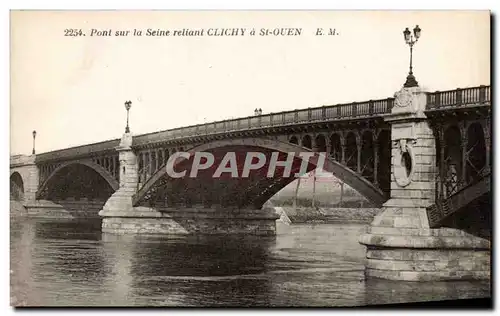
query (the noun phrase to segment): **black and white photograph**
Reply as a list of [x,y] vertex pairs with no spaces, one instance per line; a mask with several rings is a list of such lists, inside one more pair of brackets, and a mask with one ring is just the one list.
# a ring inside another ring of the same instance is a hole
[[493,172],[491,56],[492,12],[485,10],[397,11],[267,10],[10,10],[10,92],[9,109],[10,170],[9,291],[11,307],[327,307],[424,306],[435,301],[452,308],[465,302],[492,309]]

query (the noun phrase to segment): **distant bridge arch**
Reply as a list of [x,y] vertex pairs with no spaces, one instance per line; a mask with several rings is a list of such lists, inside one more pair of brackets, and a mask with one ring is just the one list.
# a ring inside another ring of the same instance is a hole
[[37,199],[42,198],[46,198],[49,193],[50,189],[57,185],[58,176],[62,174],[67,176],[67,172],[60,172],[63,170],[67,170],[68,167],[83,166],[85,171],[85,172],[96,173],[103,180],[108,184],[112,191],[118,190],[119,184],[117,180],[102,166],[89,160],[79,160],[75,161],[68,161],[63,163],[58,166],[49,174],[45,180],[41,185],[37,193]]
[[23,201],[24,199],[24,182],[22,177],[20,173],[16,171],[11,171],[10,180],[10,197],[15,200],[18,201]]

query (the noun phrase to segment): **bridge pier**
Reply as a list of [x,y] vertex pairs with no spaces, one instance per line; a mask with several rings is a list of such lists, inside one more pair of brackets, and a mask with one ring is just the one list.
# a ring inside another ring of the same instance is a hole
[[[133,212],[132,197],[135,192],[136,192],[138,184],[138,176],[137,159],[135,154],[131,147],[132,145],[132,135],[129,133],[124,133],[119,145],[116,149],[119,153],[119,186],[118,190],[114,192],[104,205],[99,215],[103,217],[102,224],[104,227],[110,216],[113,217],[118,213],[128,214]],[[109,215],[110,212],[113,215]]]
[[26,205],[31,204],[36,200],[36,194],[38,189],[39,179],[39,171],[38,167],[35,163],[35,155],[30,155],[30,161],[28,165],[26,165],[28,175],[25,187],[24,199]]
[[424,92],[418,87],[403,88],[395,94],[395,105],[386,119],[391,125],[392,162],[390,199],[383,205],[383,211],[375,217],[366,234],[360,237],[360,243],[367,246],[366,276],[386,279],[412,281],[428,281],[462,279],[490,279],[490,242],[457,229],[447,228],[430,229],[426,208],[435,203],[436,183],[438,169],[436,165],[436,140],[424,113],[426,100]]
[[245,209],[230,209],[221,207],[203,208],[203,206],[186,208],[173,208],[169,207],[161,208],[152,208],[139,206],[128,212],[118,211],[108,211],[102,223],[102,230],[104,233],[123,234],[150,234],[173,235],[188,235],[199,234],[206,235],[229,234],[239,234],[261,236],[274,236],[276,232],[276,219],[280,217],[276,215],[273,210],[263,209],[259,210]]
[[175,207],[161,206],[149,207],[133,205],[132,197],[137,191],[139,176],[138,164],[136,155],[132,149],[132,136],[126,132],[122,137],[120,144],[116,149],[119,153],[120,171],[120,187],[106,202],[99,214],[102,218],[102,232],[118,234],[150,234],[173,235],[206,234],[210,235],[217,234],[246,234],[262,236],[273,236],[276,232],[276,221],[279,217],[274,210],[266,209],[234,209],[218,206],[207,208],[202,205],[195,207]]

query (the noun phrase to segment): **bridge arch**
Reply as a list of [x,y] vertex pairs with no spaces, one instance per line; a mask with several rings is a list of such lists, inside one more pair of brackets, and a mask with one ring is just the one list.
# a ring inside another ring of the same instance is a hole
[[325,136],[322,134],[320,133],[316,136],[315,141],[315,147],[317,152],[325,152],[326,154],[327,149],[326,140]]
[[[192,155],[196,152],[215,150],[226,150],[238,146],[242,148],[249,147],[256,147],[273,152],[290,153],[312,152],[312,150],[305,147],[273,139],[265,138],[244,138],[240,139],[234,139],[218,140],[191,148],[188,152]],[[388,199],[384,195],[381,190],[357,173],[331,158],[326,156],[324,170],[331,173],[338,178],[350,186],[374,204],[379,206]],[[259,194],[258,198],[254,199],[259,207],[272,196],[295,179],[294,177],[269,178],[264,176],[251,179],[247,186],[245,191],[253,190],[251,194]],[[146,196],[152,190],[162,181],[167,177],[166,168],[162,167],[146,181],[140,189],[133,197],[133,205],[138,205]],[[318,153],[310,160],[311,166],[307,171],[311,171],[317,163]],[[174,168],[189,160],[187,159],[179,158],[175,163]],[[232,192],[236,197],[238,192]]]
[[484,133],[483,128],[480,123],[474,122],[468,126],[466,139],[467,141],[466,148],[467,152],[465,164],[465,182],[468,183],[473,181],[481,177],[483,171],[486,166],[486,154],[487,156],[485,137]]
[[91,161],[69,161],[63,163],[53,170],[52,172],[44,181],[37,192],[37,199],[42,197],[46,197],[53,185],[54,186],[56,181],[62,170],[75,166],[83,166],[93,171],[99,175],[101,179],[105,181],[113,191],[118,190],[119,184],[117,180],[102,166],[95,163]]
[[24,198],[24,182],[20,173],[16,171],[15,171],[11,173],[10,178],[10,194],[11,198],[17,201],[22,201]]
[[377,136],[376,146],[377,144],[377,159],[378,157],[377,166],[377,175],[375,179],[380,188],[385,192],[389,192],[390,189],[391,177],[391,138],[390,130],[386,129],[383,129],[378,132]]
[[360,173],[366,178],[373,183],[374,177],[374,136],[372,132],[368,130],[364,130],[361,135],[361,150],[362,154],[360,155],[361,161],[361,168]]
[[336,132],[331,134],[330,139],[330,157],[332,157],[335,161],[340,162],[342,161],[342,135]]
[[301,140],[302,147],[309,148],[307,149],[312,149],[312,139],[310,135],[307,134],[302,137],[302,142]]
[[445,176],[445,184],[444,188],[446,197],[458,191],[460,183],[464,178],[462,171],[462,145],[463,147],[462,138],[462,134],[459,126],[454,124],[447,127],[444,132],[444,153],[445,159],[444,164],[445,168],[444,172]]
[[481,178],[460,189],[459,191],[439,202],[428,207],[427,212],[430,228],[448,227],[463,230],[471,234],[484,238],[489,239],[491,235],[492,228],[491,223],[492,214],[491,209],[492,198],[491,191],[491,172],[486,172]]
[[358,139],[357,135],[353,132],[348,132],[345,139],[345,162],[346,166],[352,170],[357,170],[358,162]]

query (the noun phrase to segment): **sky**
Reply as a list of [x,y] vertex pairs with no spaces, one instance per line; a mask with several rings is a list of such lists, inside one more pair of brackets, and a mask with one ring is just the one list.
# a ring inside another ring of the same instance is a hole
[[[122,137],[126,121],[125,101],[131,100],[130,127],[134,135],[212,121],[253,115],[254,108],[262,108],[264,113],[390,97],[402,86],[408,73],[409,49],[403,38],[403,28],[419,25],[422,30],[420,39],[414,46],[413,63],[415,76],[424,89],[432,91],[490,84],[490,14],[486,11],[250,11],[100,11],[12,11],[11,16],[11,33],[10,142],[11,154],[30,154],[32,147],[32,131],[37,130],[36,149],[38,153]],[[104,37],[90,36],[91,29],[115,31],[141,29],[194,29],[225,28],[268,29],[287,28],[302,28],[301,36],[146,37]],[[338,36],[315,36],[317,28],[335,28]],[[67,28],[80,29],[87,35],[77,37],[63,36]]]

